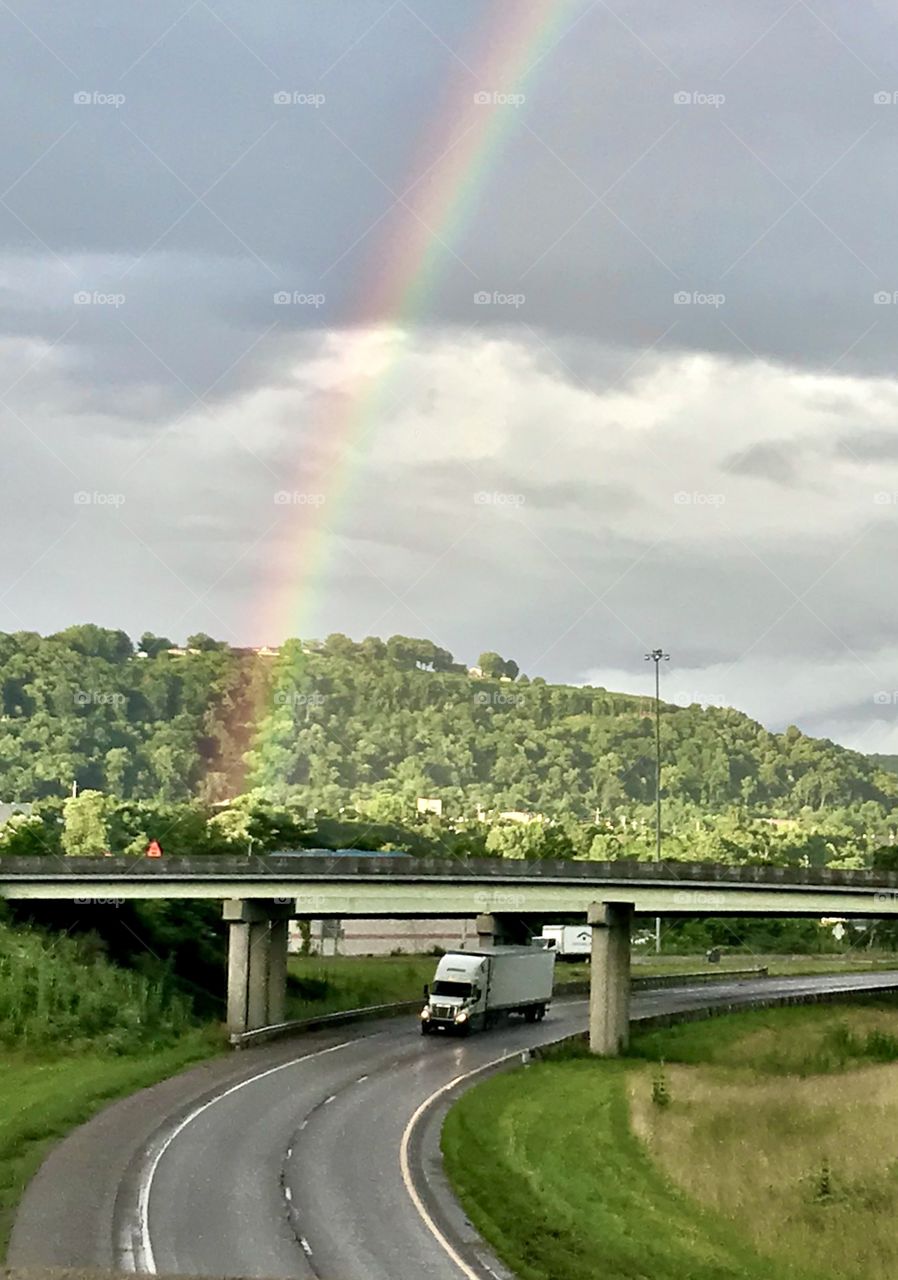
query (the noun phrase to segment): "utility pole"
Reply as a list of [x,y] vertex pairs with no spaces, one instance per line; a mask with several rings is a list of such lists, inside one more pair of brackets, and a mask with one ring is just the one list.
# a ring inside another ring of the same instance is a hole
[[[669,655],[660,648],[655,648],[645,656],[645,661],[654,661],[655,673],[655,735],[656,757],[656,861],[661,862],[661,751],[660,728],[660,661],[669,661]],[[661,949],[661,920],[656,915],[655,926],[655,950],[658,955]]]

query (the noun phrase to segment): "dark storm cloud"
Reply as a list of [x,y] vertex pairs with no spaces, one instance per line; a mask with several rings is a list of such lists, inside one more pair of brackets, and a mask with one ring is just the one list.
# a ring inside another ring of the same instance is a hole
[[[890,160],[898,134],[898,103],[875,103],[896,82],[889,12],[824,3],[735,5],[678,7],[675,21],[665,3],[587,6],[569,14],[576,27],[525,81],[524,103],[497,108],[502,145],[493,148],[485,181],[466,192],[464,219],[455,218],[449,193],[430,212],[436,233],[453,241],[438,263],[425,304],[425,321],[491,328],[509,324],[641,348],[654,342],[746,356],[751,350],[800,363],[889,367],[898,309],[873,302],[894,292],[895,227],[881,212],[894,206],[898,176]],[[378,247],[401,248],[418,226],[396,197],[426,189],[427,170],[477,120],[472,95],[513,90],[487,82],[502,50],[488,48],[483,5],[359,0],[353,6],[272,4],[259,12],[231,4],[161,4],[142,11],[80,0],[52,17],[34,2],[3,15],[9,65],[2,86],[8,129],[0,226],[8,248],[20,253],[111,258],[111,270],[72,284],[95,289],[115,282],[147,311],[143,339],[194,389],[212,380],[215,353],[235,358],[239,342],[217,344],[221,328],[257,335],[274,320],[283,331],[377,319],[377,280],[398,270]],[[141,380],[166,377],[122,360],[116,346],[98,337],[98,369]],[[493,39],[516,24],[516,0],[491,5]],[[322,308],[270,305],[276,291],[326,295]],[[511,319],[502,304],[475,304],[476,292],[524,294]],[[182,360],[173,359],[173,326]],[[166,324],[174,308],[184,323]]]

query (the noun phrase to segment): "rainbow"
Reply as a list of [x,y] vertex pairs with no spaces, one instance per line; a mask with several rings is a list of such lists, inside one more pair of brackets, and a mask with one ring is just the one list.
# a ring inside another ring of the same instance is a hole
[[[372,249],[357,291],[353,328],[385,327],[390,335],[382,368],[372,374],[369,367],[350,374],[340,385],[337,409],[325,395],[328,406],[311,424],[316,448],[325,451],[318,482],[323,502],[292,508],[284,561],[274,569],[279,585],[269,596],[269,610],[262,614],[263,640],[273,644],[290,636],[306,636],[312,622],[315,593],[325,577],[333,521],[348,504],[359,470],[360,445],[403,394],[403,336],[422,326],[433,291],[454,261],[454,247],[470,222],[506,140],[520,127],[520,111],[508,102],[508,95],[519,95],[549,63],[552,49],[576,23],[575,13],[585,0],[513,0],[505,5],[486,4],[486,21],[472,34],[469,67],[478,56],[484,64],[476,70],[476,85],[467,75],[445,87],[415,153],[404,189],[409,193],[384,220],[382,235],[372,237]],[[478,281],[471,275],[472,304]]]

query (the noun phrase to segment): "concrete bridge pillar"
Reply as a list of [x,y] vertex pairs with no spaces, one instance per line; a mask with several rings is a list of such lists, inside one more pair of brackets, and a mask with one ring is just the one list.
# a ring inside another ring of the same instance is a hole
[[629,1034],[630,975],[630,939],[633,904],[617,902],[598,902],[589,907],[588,922],[592,929],[589,1036],[590,1050],[596,1055],[615,1056],[627,1047]]
[[260,900],[228,900],[223,905],[223,916],[229,925],[227,1020],[229,1034],[238,1034],[283,1021],[285,1016],[288,921],[294,909],[291,904]]

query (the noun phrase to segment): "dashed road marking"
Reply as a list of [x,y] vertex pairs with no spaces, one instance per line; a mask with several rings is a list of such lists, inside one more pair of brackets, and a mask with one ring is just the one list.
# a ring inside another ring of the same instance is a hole
[[153,1274],[157,1273],[156,1262],[149,1231],[149,1202],[154,1178],[161,1160],[175,1139],[194,1121],[212,1106],[248,1086],[271,1075],[304,1062],[359,1044],[357,1038],[304,1055],[260,1072],[237,1083],[191,1111],[167,1136],[158,1148],[140,1185],[138,1196],[139,1243],[142,1256],[138,1267],[132,1260],[133,1269]]

